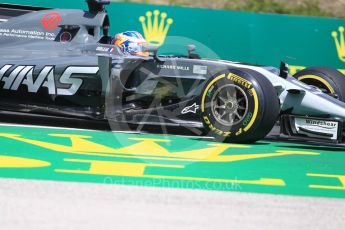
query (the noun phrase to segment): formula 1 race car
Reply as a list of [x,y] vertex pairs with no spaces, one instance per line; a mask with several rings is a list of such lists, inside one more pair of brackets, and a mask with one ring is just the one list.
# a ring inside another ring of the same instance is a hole
[[98,0],[87,0],[90,11],[76,10],[48,9],[0,4],[0,14],[2,18],[0,26],[0,99],[1,110],[19,113],[28,113],[70,118],[78,118],[108,121],[112,124],[127,125],[161,125],[171,127],[184,127],[201,130],[200,134],[214,137],[220,141],[244,143],[254,142],[265,137],[280,119],[282,133],[289,136],[298,136],[333,141],[343,141],[343,123],[345,119],[345,104],[332,95],[328,95],[322,87],[310,86],[300,81],[288,74],[288,66],[282,62],[280,69],[272,67],[261,67],[229,61],[202,59],[194,53],[195,47],[189,46],[186,56],[158,55],[157,47],[149,46],[145,47],[151,55],[147,57],[124,55],[116,46],[112,45],[109,33],[110,20],[104,6],[110,1]]

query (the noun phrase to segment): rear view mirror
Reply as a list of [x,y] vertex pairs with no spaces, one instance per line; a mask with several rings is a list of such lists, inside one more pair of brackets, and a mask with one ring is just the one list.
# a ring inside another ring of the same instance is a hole
[[148,52],[152,53],[155,60],[160,61],[161,61],[158,56],[158,48],[157,46],[149,45],[148,46],[144,46],[143,49],[144,52]]
[[193,59],[201,59],[200,55],[193,53],[196,49],[196,46],[192,44],[191,44],[187,46],[188,52],[188,58]]
[[149,52],[154,54],[158,52],[158,47],[157,46],[147,45],[149,46],[144,46],[143,49],[144,52]]

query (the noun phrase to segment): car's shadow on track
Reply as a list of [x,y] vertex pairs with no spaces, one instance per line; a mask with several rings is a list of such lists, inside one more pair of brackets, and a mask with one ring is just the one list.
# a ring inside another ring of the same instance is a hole
[[[112,132],[110,131],[121,132],[131,132],[139,134],[145,134],[176,135],[197,141],[207,141],[213,143],[220,143],[220,142],[211,137],[203,136],[202,131],[190,130],[188,128],[178,127],[168,127],[163,131],[160,126],[145,126],[141,129],[139,131],[135,125],[128,125],[128,130],[116,130],[112,129],[107,121],[100,121],[80,119],[74,119],[63,117],[42,116],[38,115],[13,114],[5,112],[6,114],[0,112],[0,121],[4,123],[8,123],[25,125],[46,126],[54,128],[55,127],[59,127],[77,129],[88,129]],[[249,144],[252,146],[261,146],[270,145],[272,142],[278,144],[277,147],[282,148],[291,148],[318,151],[322,151],[345,152],[345,145],[330,143],[323,143],[285,138],[280,138],[278,133],[276,130],[273,134],[262,141]],[[287,145],[291,143],[296,145]],[[248,144],[247,142],[242,144]]]
[[321,151],[338,152],[345,153],[345,147],[342,146],[338,147],[322,146],[318,146],[310,144],[303,144],[303,146],[290,146],[280,145],[276,147],[283,148],[289,148],[302,149],[306,150]]
[[[320,141],[321,142],[306,140],[294,139],[282,137],[283,138],[275,137],[273,138],[267,138],[268,141],[272,143],[277,143],[277,147],[282,148],[287,148],[300,149],[318,151],[326,151],[341,152],[345,153],[345,145],[343,144]],[[290,144],[292,143],[295,145],[287,145]]]

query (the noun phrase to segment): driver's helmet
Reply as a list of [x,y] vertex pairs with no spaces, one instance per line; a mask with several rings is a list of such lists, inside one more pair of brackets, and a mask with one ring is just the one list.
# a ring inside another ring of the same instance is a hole
[[133,31],[129,31],[121,33],[120,33],[116,35],[112,43],[119,47],[124,54],[128,54],[133,55],[146,57],[149,56],[149,52],[147,52],[143,51],[143,45],[144,47],[147,43],[147,42],[139,32]]

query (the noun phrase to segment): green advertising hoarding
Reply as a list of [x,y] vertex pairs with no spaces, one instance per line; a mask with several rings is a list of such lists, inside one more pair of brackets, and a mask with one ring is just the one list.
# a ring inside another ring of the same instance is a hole
[[[131,30],[136,30],[143,33],[148,41],[160,45],[160,53],[187,53],[186,44],[195,43],[201,56],[209,58],[219,58],[229,60],[276,66],[283,60],[290,64],[292,73],[305,66],[327,66],[345,70],[345,45],[343,28],[345,21],[341,19],[322,18],[280,15],[251,13],[219,10],[197,9],[182,7],[161,6],[157,5],[112,2],[107,8],[111,19],[111,33],[115,34],[122,31]],[[34,0],[29,3],[22,0],[8,0],[3,3],[32,5],[56,8],[77,8],[86,9],[87,7],[83,0],[70,1],[64,0],[55,1],[41,0]]]

